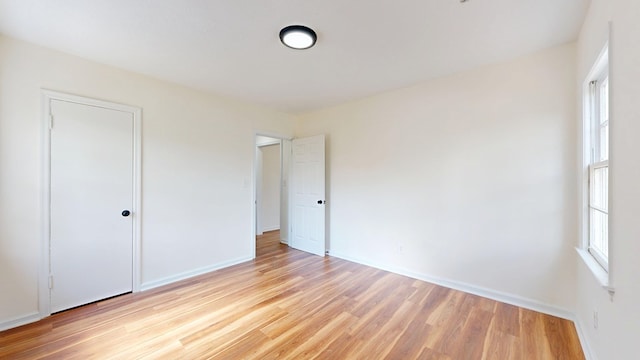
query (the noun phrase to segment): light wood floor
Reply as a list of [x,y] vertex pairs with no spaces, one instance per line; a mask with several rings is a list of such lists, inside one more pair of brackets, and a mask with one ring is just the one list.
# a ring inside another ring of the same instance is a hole
[[21,359],[57,358],[64,359],[128,359],[151,358],[174,359],[430,359],[584,359],[573,323],[568,321],[330,257],[323,258],[290,249],[278,243],[279,232],[271,232],[257,238],[257,259],[252,261],[150,291],[122,296],[95,303],[54,315],[39,322],[0,333],[0,358]]

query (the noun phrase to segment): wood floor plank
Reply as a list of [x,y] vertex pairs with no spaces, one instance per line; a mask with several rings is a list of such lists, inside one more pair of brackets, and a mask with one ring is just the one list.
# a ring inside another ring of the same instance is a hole
[[481,359],[484,352],[485,341],[487,333],[493,317],[493,313],[477,308],[473,308],[462,329],[459,342],[455,352],[457,355],[453,358],[464,359]]
[[536,312],[525,309],[520,309],[522,321],[520,325],[523,343],[522,346],[523,359],[555,359],[552,354],[549,342],[548,341],[544,327],[544,316]]
[[314,360],[320,360],[347,359],[347,354],[351,353],[351,349],[359,345],[360,340],[356,339],[352,336],[348,334],[341,333],[341,336],[337,337],[332,341],[328,344],[326,348],[313,357]]
[[498,359],[503,360],[527,360],[523,356],[521,349],[521,343],[520,339],[516,337],[503,332],[497,331],[491,328],[490,329],[485,342],[485,351],[481,359],[488,360]]
[[585,359],[573,323],[569,321],[331,257],[320,257],[295,250],[280,243],[280,233],[276,231],[259,236],[256,243],[256,259],[210,273],[140,293],[123,295],[59,313],[37,322],[0,333],[0,359],[326,359],[399,359],[462,360],[484,359],[517,360],[540,359]]
[[412,359],[418,357],[423,350],[423,341],[425,337],[428,337],[431,330],[431,325],[427,324],[425,320],[420,318],[417,318],[409,323],[402,335],[395,344],[393,348],[386,355],[385,359],[391,360],[396,359]]
[[434,313],[436,316],[435,321],[429,323],[438,331],[434,331],[432,335],[426,338],[426,343],[428,347],[444,354],[450,355],[455,354],[460,346],[464,346],[461,336],[463,327],[470,313],[462,311],[461,304],[463,304],[465,293],[452,291],[448,293],[448,298]]
[[[366,358],[366,355],[372,352],[372,339],[380,339],[389,329],[389,325],[398,312],[402,309],[399,305],[404,303],[407,297],[411,292],[407,288],[398,289],[398,292],[379,302],[376,307],[364,316],[359,318],[359,324],[357,324],[351,329],[349,329],[349,333],[354,335],[355,339],[359,339],[357,346],[353,347],[351,353],[358,357]],[[375,353],[381,357],[391,349],[388,347],[380,347]]]
[[496,327],[495,330],[511,335],[515,337],[520,337],[520,313],[519,309],[515,306],[503,303],[497,303],[495,314],[495,323]]
[[347,312],[342,312],[332,319],[323,327],[309,338],[301,345],[291,353],[290,357],[293,359],[308,359],[312,358],[317,354],[322,352],[333,340],[342,335],[342,329],[349,326],[357,320],[355,317]]
[[577,336],[573,336],[575,331],[574,327],[568,326],[567,322],[559,318],[551,316],[544,316],[541,317],[544,324],[545,333],[552,355],[557,359],[564,359],[571,358],[572,354],[571,349],[579,345],[577,340]]
[[[419,360],[454,360],[450,356],[443,354],[428,348],[424,348],[423,350],[416,359]],[[497,358],[495,359],[499,359],[501,358]]]
[[401,336],[407,332],[407,328],[410,322],[414,320],[423,321],[425,319],[419,320],[420,316],[415,311],[415,305],[407,301],[402,303],[393,315],[389,321],[385,324],[384,331],[379,331],[372,339],[363,339],[357,344],[360,346],[366,346],[367,351],[372,354],[378,354],[378,357],[381,358],[390,352],[394,346],[404,346],[406,342],[411,341],[411,339],[402,339]]

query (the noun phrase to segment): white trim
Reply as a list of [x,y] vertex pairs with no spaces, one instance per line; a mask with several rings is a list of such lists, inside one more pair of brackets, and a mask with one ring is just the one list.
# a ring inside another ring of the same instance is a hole
[[[273,140],[268,142],[257,144],[256,142],[256,146],[258,147],[262,147],[274,145],[278,145],[281,143],[281,139],[279,138],[273,138]],[[265,136],[263,135],[257,135],[260,136]]]
[[184,272],[170,276],[144,283],[141,286],[141,291],[144,291],[170,284],[183,280],[208,273],[245,262],[252,260],[252,257],[243,257],[207,266]]
[[[280,242],[288,246],[290,245],[288,240],[292,231],[291,221],[292,217],[291,201],[292,197],[290,183],[291,171],[292,143],[292,139],[288,138],[283,138],[281,141],[280,151],[281,169],[281,209],[280,218],[281,230],[280,234],[281,238]],[[284,233],[282,230],[282,220],[283,216],[282,205],[282,197],[286,197],[287,202],[286,211],[286,225]],[[288,158],[285,165],[285,155]]]
[[609,65],[609,40],[604,45],[592,67],[589,72],[584,81],[584,88],[588,89],[590,82],[594,80],[602,78],[599,74],[608,69]]
[[588,340],[586,334],[587,334],[582,322],[580,322],[577,318],[573,320],[579,340],[586,360],[598,360],[597,356]]
[[51,142],[50,135],[50,120],[51,108],[50,104],[51,98],[44,90],[42,96],[42,142],[43,146],[42,151],[42,172],[41,187],[42,191],[41,206],[41,221],[42,227],[40,259],[38,273],[38,303],[39,317],[43,318],[51,314],[50,303],[49,275],[50,271],[50,185],[51,164],[50,147]]
[[291,140],[294,138],[291,136],[283,135],[283,134],[275,132],[267,131],[265,131],[257,129],[258,130],[254,130],[254,147],[256,143],[256,141],[255,137],[258,136],[269,137],[282,140]]
[[265,232],[266,232],[278,230],[280,230],[280,227],[278,226],[273,226],[269,227],[266,227],[262,229],[263,234]]
[[0,322],[0,331],[2,331],[14,328],[31,323],[35,322],[41,319],[40,314],[36,312],[28,315],[23,316],[11,319],[6,321]]
[[134,207],[132,211],[134,232],[133,236],[134,240],[133,257],[133,284],[132,288],[133,292],[137,292],[141,291],[142,273],[141,275],[142,257],[142,218],[141,214],[142,206],[142,109],[138,107],[133,107],[134,125],[134,134],[133,138],[134,158],[133,168],[134,176],[134,193],[133,197]]
[[574,313],[568,310],[552,305],[519,296],[481,287],[466,283],[442,278],[395,267],[391,267],[356,258],[331,251],[329,255],[334,257],[387,271],[412,278],[424,281],[452,289],[476,295],[497,301],[543,313],[569,320],[574,321],[575,317]]
[[601,265],[588,250],[577,248],[576,250],[586,266],[592,273],[602,288],[608,291],[612,296],[615,292],[615,288],[611,285],[609,275],[604,269]]
[[136,292],[140,291],[141,275],[141,188],[142,184],[141,173],[141,124],[142,108],[44,89],[42,89],[42,141],[43,145],[42,178],[42,208],[41,221],[42,225],[41,258],[39,272],[38,298],[40,319],[51,315],[49,282],[50,262],[50,219],[51,201],[50,192],[51,170],[50,162],[51,158],[50,147],[51,143],[50,134],[50,128],[51,100],[57,100],[87,105],[131,113],[133,117],[133,201],[132,212],[133,231],[132,235],[133,239],[132,290]]

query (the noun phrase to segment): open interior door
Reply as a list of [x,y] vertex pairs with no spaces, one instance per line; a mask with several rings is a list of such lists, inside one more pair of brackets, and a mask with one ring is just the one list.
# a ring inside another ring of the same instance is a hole
[[311,137],[298,139],[294,139],[292,143],[291,174],[292,231],[290,245],[294,248],[321,256],[325,255],[326,246],[325,241],[325,138],[323,134]]

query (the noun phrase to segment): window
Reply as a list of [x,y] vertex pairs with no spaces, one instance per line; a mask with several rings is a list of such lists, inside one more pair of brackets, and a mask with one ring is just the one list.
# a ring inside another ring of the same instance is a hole
[[608,263],[609,233],[608,229],[609,217],[608,213],[609,175],[609,125],[610,121],[609,100],[609,76],[607,51],[605,50],[594,68],[588,83],[587,93],[585,97],[585,114],[584,118],[585,138],[585,159],[588,176],[588,229],[586,247],[589,253],[605,271],[608,271]]

